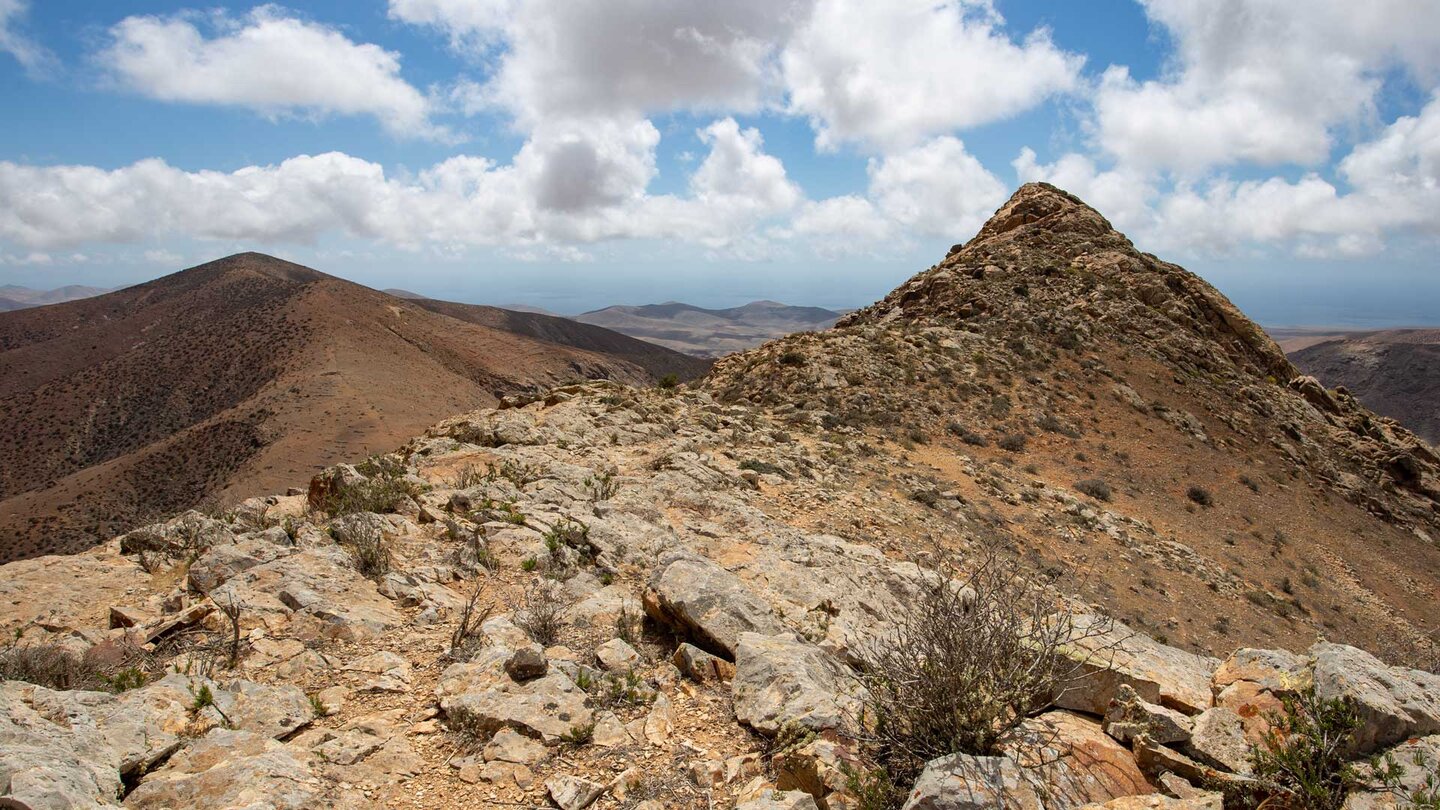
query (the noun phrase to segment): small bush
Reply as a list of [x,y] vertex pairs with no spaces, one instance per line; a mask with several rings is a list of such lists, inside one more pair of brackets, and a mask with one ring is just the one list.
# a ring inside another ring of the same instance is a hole
[[1188,499],[1200,506],[1205,507],[1209,507],[1213,505],[1213,497],[1210,492],[1206,489],[1197,485],[1192,485],[1188,487],[1186,494]]
[[868,694],[865,710],[869,750],[884,766],[895,783],[906,784],[928,760],[955,753],[991,756],[1004,736],[1026,718],[1050,706],[1067,685],[1083,674],[1083,665],[1065,654],[1071,646],[1110,631],[1108,621],[1082,626],[1074,613],[1055,609],[1054,599],[1020,566],[988,552],[962,581],[943,575],[910,602],[910,611],[899,619],[893,629],[861,647],[862,678]]
[[781,354],[778,359],[778,363],[782,365],[794,367],[802,366],[806,364],[806,359],[804,355],[797,351],[790,350]]
[[494,608],[494,601],[489,601],[482,604],[481,600],[486,591],[484,580],[477,578],[470,594],[461,610],[457,625],[451,636],[449,654],[453,660],[468,660],[480,636],[480,628],[489,617]]
[[790,476],[784,469],[774,464],[756,459],[744,459],[738,466],[743,470],[753,471],[759,474],[772,474],[788,480]]
[[1104,481],[1100,479],[1085,479],[1075,483],[1074,487],[1077,491],[1101,501],[1111,501],[1113,494],[1112,488]]
[[1282,696],[1283,711],[1267,714],[1271,729],[1261,745],[1251,747],[1251,757],[1256,778],[1280,805],[1301,810],[1340,810],[1349,790],[1371,783],[1375,780],[1386,781],[1384,772],[1374,765],[1359,766],[1350,761],[1354,733],[1359,725],[1359,716],[1354,706],[1342,699],[1321,699],[1310,686],[1297,694]]
[[373,579],[380,579],[390,572],[392,559],[389,549],[380,530],[370,525],[360,524],[348,533],[348,546],[357,569],[363,576]]
[[677,375],[673,373],[668,373],[659,378],[657,383],[658,387],[664,390],[673,390],[678,387],[679,383]]
[[575,724],[559,738],[562,743],[573,746],[583,746],[592,743],[596,726],[595,722]]
[[567,606],[563,591],[542,578],[533,582],[527,589],[521,610],[515,623],[535,642],[547,647],[554,644],[564,626],[563,614]]
[[1258,482],[1250,476],[1242,474],[1238,479],[1240,483],[1248,488],[1253,492],[1258,493],[1260,490],[1260,486]]
[[1027,443],[1027,439],[1025,435],[1017,433],[1011,433],[1002,437],[997,443],[1000,448],[1008,452],[1017,453],[1025,451]]
[[23,681],[59,691],[80,689],[93,690],[103,689],[107,685],[105,676],[99,669],[88,664],[80,657],[57,645],[49,644],[14,644],[0,651],[0,680],[12,680]]

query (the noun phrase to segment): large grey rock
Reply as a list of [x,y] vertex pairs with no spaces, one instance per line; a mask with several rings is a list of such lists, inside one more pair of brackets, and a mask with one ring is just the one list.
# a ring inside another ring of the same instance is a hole
[[627,672],[633,669],[640,659],[639,653],[629,644],[620,638],[613,638],[596,648],[596,658],[601,667],[609,672]]
[[1117,798],[1107,802],[1085,805],[1081,810],[1223,810],[1223,793],[1209,791],[1196,791],[1194,795],[1178,798],[1158,793]]
[[846,667],[826,652],[789,634],[767,635],[742,633],[736,647],[736,671],[731,685],[736,718],[763,734],[774,736],[785,724],[794,723],[816,731],[843,727],[848,717],[858,716],[861,705],[859,697],[861,687]]
[[1367,754],[1407,739],[1440,732],[1440,676],[1416,670],[1388,667],[1368,653],[1353,647],[1321,641],[1311,648],[1316,696],[1325,699],[1343,698],[1352,701],[1360,717],[1360,725],[1355,734],[1355,753]]
[[1235,773],[1247,773],[1251,772],[1250,748],[1240,716],[1230,709],[1222,707],[1213,707],[1203,712],[1194,719],[1193,731],[1185,748],[1190,755],[1201,762]]
[[356,571],[345,548],[331,546],[309,549],[244,570],[211,592],[212,599],[223,604],[234,600],[247,615],[290,614],[301,623],[297,634],[357,641],[370,640],[403,623],[404,619],[392,602],[381,595],[374,584]]
[[170,759],[164,767],[146,776],[125,799],[126,807],[155,808],[203,807],[218,810],[251,810],[255,808],[274,808],[278,810],[297,810],[326,806],[319,799],[323,786],[306,762],[285,746],[267,737],[247,732],[217,728]]
[[1244,648],[1238,650],[1219,665],[1213,679],[1216,705],[1233,711],[1240,717],[1248,744],[1261,744],[1270,730],[1269,717],[1283,711],[1283,698],[1301,691],[1313,682],[1309,659],[1284,650],[1272,650]]
[[213,546],[235,542],[235,534],[229,525],[194,510],[190,510],[168,521],[143,527],[132,531],[120,538],[120,548],[122,554],[135,554],[145,552],[156,552],[169,555],[198,554]]
[[1047,810],[1064,810],[1086,804],[1147,793],[1153,790],[1128,749],[1107,735],[1096,721],[1068,711],[1052,711],[1038,717],[1027,719],[1002,742],[1003,753],[1022,765],[1030,782],[1042,786],[1043,803]]
[[[178,733],[194,724],[221,726],[271,737],[286,736],[312,721],[314,716],[312,704],[299,688],[289,685],[265,685],[242,680],[223,682],[173,673],[149,685],[121,696],[121,705],[149,717],[162,718],[169,724],[159,729],[167,733]],[[214,704],[195,711],[196,699],[203,689],[209,690]]]
[[645,610],[655,619],[689,634],[703,647],[734,657],[736,645],[742,633],[776,634],[785,629],[767,604],[750,591],[739,578],[709,560],[693,557],[682,557],[662,566],[652,578],[644,597]]
[[592,722],[592,712],[586,705],[586,695],[558,668],[551,669],[545,676],[521,683],[516,682],[505,671],[505,664],[513,653],[506,647],[493,647],[480,651],[472,662],[453,664],[442,673],[436,692],[443,710],[451,723],[484,735],[507,727],[552,745],[574,728]]
[[1218,663],[1215,659],[1197,655],[1162,644],[1118,622],[1112,622],[1093,615],[1075,616],[1073,641],[1061,649],[1075,664],[1076,676],[1057,700],[1058,706],[1098,715],[1104,715],[1111,700],[1118,696],[1120,685],[1128,685],[1146,702],[1157,703],[1192,715],[1212,706],[1211,677]]
[[187,576],[188,585],[196,592],[208,594],[241,572],[292,553],[293,549],[273,543],[261,537],[248,537],[235,542],[213,546],[207,550],[189,566]]
[[903,810],[1047,810],[1036,784],[1014,760],[1003,756],[987,757],[957,754],[930,761],[912,788]]

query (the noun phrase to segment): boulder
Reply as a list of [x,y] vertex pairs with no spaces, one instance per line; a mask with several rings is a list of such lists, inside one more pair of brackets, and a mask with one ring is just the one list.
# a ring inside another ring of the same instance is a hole
[[1004,756],[984,757],[955,754],[930,761],[913,786],[903,810],[1046,810],[1039,787],[1013,759]]
[[1127,743],[1139,736],[1143,735],[1156,742],[1167,744],[1183,742],[1190,738],[1192,731],[1192,722],[1190,718],[1175,710],[1141,700],[1132,688],[1127,685],[1120,685],[1116,699],[1112,700],[1104,718],[1104,728],[1108,734],[1121,742]]
[[299,634],[358,641],[370,640],[403,623],[404,619],[391,601],[380,595],[375,584],[355,571],[347,552],[342,547],[332,546],[309,549],[246,569],[211,592],[212,599],[220,603],[236,602],[249,615],[272,613],[291,614],[302,620]]
[[733,659],[741,633],[776,634],[785,629],[768,605],[749,590],[738,577],[709,560],[693,557],[681,557],[659,567],[644,595],[644,609],[654,619],[690,635],[697,645]]
[[1388,667],[1368,653],[1353,647],[1320,641],[1310,649],[1316,696],[1322,699],[1344,698],[1352,701],[1359,715],[1360,726],[1355,733],[1354,745],[1356,754],[1367,754],[1407,739],[1440,732],[1440,676],[1416,670]]
[[1137,765],[1130,751],[1105,734],[1098,722],[1068,711],[1052,711],[1038,717],[1028,719],[1015,729],[1001,745],[1005,753],[1024,767],[1031,777],[1044,785],[1044,806],[1049,810],[1061,810],[1093,802],[1102,802],[1117,798],[1148,793],[1154,791]]
[[826,652],[789,634],[771,635],[742,633],[736,645],[736,670],[732,685],[734,708],[737,719],[765,735],[773,736],[786,724],[795,723],[815,731],[842,728],[848,716],[857,716],[861,707],[859,684],[846,667]]
[[548,670],[548,662],[545,652],[538,644],[530,643],[516,649],[506,661],[505,666],[506,673],[515,681],[520,682],[531,680],[545,675]]
[[159,553],[171,556],[198,554],[214,546],[233,543],[236,537],[229,525],[197,511],[190,510],[168,521],[143,527],[130,532],[120,538],[121,554]]
[[322,784],[305,761],[284,745],[265,736],[242,731],[217,728],[169,759],[164,767],[146,776],[125,799],[126,807],[147,808],[206,807],[216,810],[246,810],[259,807],[293,810],[326,806],[321,800]]
[[1251,771],[1250,748],[1240,716],[1230,709],[1222,707],[1213,707],[1203,712],[1194,719],[1193,731],[1184,749],[1194,758],[1204,763],[1235,773],[1247,773]]
[[[111,551],[97,550],[80,554],[39,557],[5,564],[0,579],[0,629],[6,638],[12,638],[15,629],[31,625],[54,630],[108,627],[108,607],[130,600],[137,583],[145,581],[147,573],[129,558],[117,556]],[[85,588],[77,588],[75,583],[84,583]]]
[[506,647],[492,647],[481,651],[471,662],[453,664],[442,672],[436,691],[442,709],[453,725],[485,736],[507,727],[551,745],[575,728],[592,722],[592,714],[586,703],[586,695],[562,672],[552,668],[545,676],[521,683],[515,681],[506,673],[504,665],[513,653]]
[[510,729],[500,729],[483,748],[483,756],[486,761],[500,761],[524,765],[532,765],[542,760],[548,755],[544,746]]
[[1057,706],[1098,715],[1105,713],[1111,700],[1118,696],[1120,685],[1128,685],[1146,702],[1160,704],[1192,715],[1212,706],[1211,677],[1218,664],[1215,660],[1164,645],[1118,622],[1087,614],[1074,617],[1072,639],[1060,651],[1076,664],[1076,673],[1056,702]]
[[1081,810],[1223,810],[1223,794],[1217,792],[1203,791],[1192,797],[1176,798],[1160,794],[1153,794],[1123,797],[1106,802],[1086,805]]

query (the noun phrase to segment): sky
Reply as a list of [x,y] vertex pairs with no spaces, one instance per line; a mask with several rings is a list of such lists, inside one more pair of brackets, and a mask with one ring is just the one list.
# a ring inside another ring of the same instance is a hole
[[1266,325],[1383,326],[1440,322],[1440,0],[1050,0],[328,0],[280,5],[0,0],[0,284],[113,286],[146,280],[234,252],[257,249],[363,283],[467,302],[534,305],[558,312],[671,300],[723,307],[761,298],[840,308],[870,303],[971,236],[1023,181],[1048,180],[1084,198],[1144,249],[1199,272]]

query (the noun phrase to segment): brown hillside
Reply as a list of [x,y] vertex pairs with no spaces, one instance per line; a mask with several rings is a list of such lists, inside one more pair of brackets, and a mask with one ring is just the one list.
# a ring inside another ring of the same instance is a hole
[[1344,334],[1291,351],[1289,357],[1298,367],[1327,385],[1342,386],[1373,411],[1395,419],[1433,445],[1440,444],[1440,329],[1402,329]]
[[664,372],[690,377],[702,370],[693,359],[653,346],[643,364],[576,341],[565,345],[445,315],[318,272],[260,254],[240,254],[104,296],[0,316],[0,559],[78,550],[141,520],[201,502],[302,484],[321,465],[390,448],[447,414],[495,403],[500,396],[583,378],[606,378],[645,385]]
[[1209,284],[1181,268],[1140,252],[1093,209],[1057,188],[1035,183],[1022,188],[972,240],[880,301],[841,320],[831,331],[789,337],[720,361],[704,385],[724,400],[773,407],[794,422],[861,450],[856,489],[916,499],[931,508],[892,507],[883,515],[864,514],[871,495],[804,504],[776,502],[819,529],[882,532],[901,550],[987,539],[1014,549],[1073,589],[1175,642],[1223,652],[1233,635],[1282,643],[1309,643],[1317,633],[1375,646],[1414,646],[1440,627],[1440,461],[1424,443],[1394,422],[1300,375],[1268,337]]

